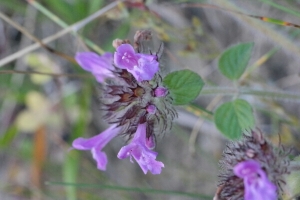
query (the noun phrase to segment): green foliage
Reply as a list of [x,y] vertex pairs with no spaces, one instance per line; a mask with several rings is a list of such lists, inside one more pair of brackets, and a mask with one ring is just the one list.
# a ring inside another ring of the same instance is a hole
[[126,38],[130,30],[130,22],[125,20],[109,37],[110,38],[104,41],[106,42],[102,45],[104,50],[109,52],[113,52],[115,50],[113,46],[112,45],[112,41],[117,38],[124,39]]
[[44,1],[47,6],[51,10],[61,18],[69,24],[74,23],[79,20],[83,19],[85,17],[101,8],[103,4],[103,0],[94,0],[86,1],[82,0],[66,1],[57,0],[54,0],[50,1]]
[[225,51],[224,51],[219,60],[218,66],[221,73],[229,79],[232,80],[238,80],[245,70],[251,56],[253,45],[253,43],[242,43],[231,47]]
[[7,131],[0,139],[0,147],[5,147],[9,146],[17,134],[18,132],[18,130],[16,126],[11,126]]
[[[287,181],[288,189],[290,190],[291,194],[295,195],[296,194],[300,195],[300,173],[296,171],[292,172],[289,176],[288,174]],[[294,160],[294,161],[299,162],[300,162],[300,156],[297,156]]]
[[231,139],[237,139],[241,137],[243,132],[243,131],[251,129],[254,125],[254,117],[252,112],[252,108],[250,104],[244,100],[240,99],[238,99],[233,101],[222,104],[216,111],[214,117],[217,128],[227,137]]
[[[26,1],[11,0],[7,1],[3,0],[1,1],[0,2],[0,8],[7,8],[11,10],[17,11],[20,15],[21,14],[25,13],[26,7]],[[17,5],[19,6],[16,6]]]
[[179,70],[181,71],[176,71],[169,74],[163,79],[163,83],[168,89],[173,99],[173,104],[178,105],[183,105],[187,104],[196,98],[199,94],[201,90],[204,85],[204,83],[201,77],[196,73],[190,70]]
[[[79,164],[79,152],[78,152],[74,150],[67,153],[63,169],[63,178],[65,182],[70,183],[76,183],[77,181],[78,172]],[[77,199],[77,195],[76,192],[77,188],[72,186],[66,186],[66,195],[68,200],[75,200]]]

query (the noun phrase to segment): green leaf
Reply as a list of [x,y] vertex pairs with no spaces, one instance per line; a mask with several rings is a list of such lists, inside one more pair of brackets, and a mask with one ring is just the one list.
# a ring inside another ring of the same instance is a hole
[[178,105],[183,105],[187,104],[196,98],[199,94],[201,90],[204,85],[204,83],[200,76],[196,73],[190,70],[179,70],[181,71],[176,71],[169,74],[163,79],[163,83],[168,89],[173,99],[173,104]]
[[[300,193],[300,186],[299,188],[300,182],[300,175],[299,171],[292,171],[291,174],[290,174],[287,176],[287,180],[286,180],[289,192],[294,195],[297,194],[299,195]],[[299,164],[300,160],[300,156],[298,156],[294,159],[294,163],[295,162]]]
[[218,129],[227,137],[231,139],[237,139],[241,137],[243,133],[243,131],[251,129],[254,125],[254,118],[251,105],[246,101],[244,100],[238,99],[233,101],[222,104],[216,111],[214,115],[215,123]]
[[252,50],[254,43],[242,43],[231,47],[225,51],[224,51],[219,60],[218,66],[221,73],[229,79],[231,80],[235,80],[239,79],[242,74],[243,74],[251,56]]

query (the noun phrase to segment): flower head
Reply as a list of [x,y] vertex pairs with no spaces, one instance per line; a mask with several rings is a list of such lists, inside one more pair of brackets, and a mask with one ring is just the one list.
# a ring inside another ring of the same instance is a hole
[[127,146],[122,147],[118,154],[118,158],[121,159],[127,158],[129,155],[132,163],[132,157],[136,160],[145,174],[149,171],[153,174],[160,174],[161,172],[161,168],[165,166],[164,165],[163,163],[155,160],[157,155],[157,153],[148,149],[146,145],[146,123],[142,124],[139,124],[136,132],[130,144],[126,145]]
[[[282,184],[284,184],[284,175],[289,173],[289,161],[283,149],[274,147],[264,136],[260,130],[252,131],[250,135],[244,135],[243,140],[230,143],[224,151],[223,153],[223,157],[220,162],[221,169],[221,173],[219,176],[219,187],[213,200],[242,200],[245,196],[245,200],[259,199],[259,195],[263,199],[274,199],[282,190]],[[262,194],[261,190],[265,190],[265,194]]]
[[244,180],[244,186],[245,190],[244,197],[245,200],[277,200],[276,186],[271,182],[268,179],[265,172],[262,170],[260,164],[256,161],[252,160],[248,160],[239,163],[235,166],[233,170],[235,175],[236,175]]
[[98,82],[102,83],[106,78],[110,77],[114,77],[112,70],[113,71],[114,70],[113,63],[113,54],[111,53],[106,53],[101,56],[100,56],[95,53],[91,52],[81,52],[76,54],[75,58],[78,63],[83,69],[92,73],[96,78]]
[[73,148],[80,150],[91,150],[94,160],[96,160],[97,164],[97,168],[100,170],[106,170],[107,161],[107,157],[105,153],[101,151],[107,143],[117,135],[120,129],[115,126],[117,125],[112,125],[111,127],[107,129],[103,132],[95,136],[88,139],[82,138],[78,138],[74,140],[72,144]]
[[78,138],[73,143],[73,148],[81,150],[91,150],[94,158],[98,164],[98,169],[105,170],[107,162],[106,154],[101,151],[104,146],[114,137],[118,134],[122,135],[126,135],[131,139],[131,143],[121,149],[118,156],[121,160],[129,156],[137,161],[144,173],[150,172],[154,174],[159,174],[164,164],[156,160],[157,153],[151,150],[155,148],[156,142],[156,137],[167,132],[171,129],[173,119],[177,117],[177,113],[172,104],[172,99],[166,91],[161,95],[154,94],[157,88],[164,88],[162,85],[162,79],[159,69],[159,58],[162,53],[163,45],[161,45],[157,53],[153,55],[149,52],[143,50],[150,50],[143,45],[144,40],[150,40],[149,31],[140,31],[135,39],[134,43],[138,53],[136,53],[133,47],[125,40],[114,42],[117,48],[113,59],[111,54],[106,54],[99,56],[93,53],[77,53],[76,58],[77,62],[86,70],[92,72],[96,77],[98,81],[102,83],[101,100],[104,115],[103,119],[108,123],[114,125],[102,133],[89,139]]

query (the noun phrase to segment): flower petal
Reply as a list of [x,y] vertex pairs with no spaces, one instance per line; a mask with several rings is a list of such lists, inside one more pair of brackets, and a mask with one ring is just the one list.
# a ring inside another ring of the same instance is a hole
[[114,62],[117,66],[118,67],[122,69],[133,69],[135,65],[136,66],[138,65],[137,58],[135,52],[133,48],[130,44],[122,44],[117,48],[115,53],[114,56]]
[[266,178],[265,179],[259,178],[257,178],[255,183],[254,184],[252,179],[251,182],[250,180],[251,184],[247,183],[248,181],[246,177],[244,180],[245,190],[245,194],[244,196],[245,200],[277,200],[276,186]]
[[164,167],[164,164],[162,162],[158,161],[155,160],[157,155],[157,153],[146,148],[141,146],[138,146],[141,148],[136,148],[131,150],[133,151],[131,153],[140,166],[144,173],[145,174],[147,174],[148,170],[153,174],[160,174],[162,169],[160,168]]
[[101,170],[105,171],[106,169],[107,161],[108,163],[107,157],[105,153],[100,150],[102,149],[93,148],[92,151],[91,150],[94,160],[96,160],[97,164],[97,168],[100,170]]
[[239,163],[233,168],[234,172],[238,177],[243,178],[257,172],[257,170],[259,170],[261,168],[259,163],[253,160],[248,160]]
[[103,82],[105,78],[110,77],[114,77],[112,70],[114,70],[113,63],[113,54],[111,53],[106,53],[101,56],[97,55],[96,53],[90,52],[80,52],[76,54],[75,58],[78,63],[81,67],[87,71],[91,72],[96,78],[98,82]]
[[233,169],[235,174],[236,175],[244,180],[244,199],[247,200],[276,200],[277,198],[276,187],[271,181],[270,182],[265,172],[261,168],[260,163],[254,160],[249,160],[238,163]]
[[156,59],[156,56],[143,54],[137,54],[138,60],[138,65],[134,66],[134,68],[132,69],[128,69],[128,71],[138,80],[136,81],[150,80],[154,77],[155,73],[159,70],[159,64]]
[[116,125],[113,125],[101,133],[93,137],[87,139],[83,138],[78,138],[74,140],[72,144],[73,148],[80,150],[91,150],[94,159],[96,160],[97,164],[97,168],[101,170],[105,170],[106,168],[107,161],[107,157],[105,153],[101,151],[107,143],[117,135],[120,129],[119,127],[116,127]]
[[100,140],[102,136],[101,137],[101,133],[93,137],[87,139],[83,138],[78,138],[74,140],[72,144],[73,148],[77,149],[78,150],[90,150],[96,146],[99,142],[99,140]]
[[138,145],[134,143],[131,143],[127,145],[122,147],[119,152],[117,156],[119,159],[124,159],[128,157],[128,156],[132,156],[131,155],[132,148],[133,149],[137,148]]
[[118,154],[118,158],[121,159],[127,158],[129,156],[134,158],[140,166],[143,171],[145,174],[149,171],[153,174],[160,174],[162,169],[161,168],[165,166],[162,162],[158,161],[155,160],[157,155],[157,152],[156,152],[149,150],[145,143],[146,143],[146,123],[142,124],[139,124],[136,132],[133,139],[132,139],[131,143],[121,148]]

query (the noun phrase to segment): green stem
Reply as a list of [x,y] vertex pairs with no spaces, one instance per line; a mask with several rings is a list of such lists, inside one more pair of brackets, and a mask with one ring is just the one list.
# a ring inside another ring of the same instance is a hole
[[212,197],[207,195],[191,193],[177,191],[163,190],[154,189],[146,188],[129,187],[117,186],[106,185],[90,184],[71,183],[57,182],[47,182],[44,184],[49,185],[66,186],[81,187],[100,188],[110,190],[118,190],[125,191],[149,193],[160,194],[176,195],[192,197],[200,199],[212,199]]
[[220,94],[229,96],[236,95],[248,95],[257,96],[265,98],[278,99],[287,100],[291,100],[300,102],[300,94],[289,92],[277,90],[275,91],[257,90],[250,88],[241,87],[236,89],[235,88],[225,87],[206,87],[202,89],[201,94],[202,95],[216,95]]

